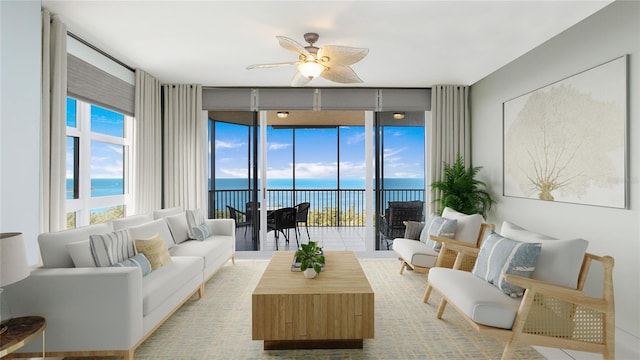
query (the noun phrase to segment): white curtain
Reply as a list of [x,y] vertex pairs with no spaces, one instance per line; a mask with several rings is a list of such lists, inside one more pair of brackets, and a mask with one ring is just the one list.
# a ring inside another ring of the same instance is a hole
[[133,204],[132,214],[143,214],[162,208],[162,127],[161,86],[160,82],[149,74],[141,70],[136,70],[135,103],[135,114],[132,150],[133,171],[132,175],[133,187]]
[[184,209],[200,209],[206,214],[207,184],[207,151],[206,142],[207,125],[206,120],[202,116],[202,85],[163,85],[163,113],[164,119],[163,140],[164,208],[180,206]]
[[42,51],[41,118],[40,205],[40,232],[58,231],[66,228],[66,104],[67,82],[67,62],[66,25],[60,21],[56,15],[52,15],[45,8],[42,12]]
[[[438,85],[432,87],[431,114],[432,118],[430,130],[430,183],[442,180],[444,163],[451,164],[455,161],[457,154],[461,155],[466,165],[470,165],[471,149],[470,142],[471,136],[469,103],[469,87],[454,85]],[[430,213],[439,211],[437,203],[430,203]],[[441,195],[431,188],[431,199],[437,199]]]

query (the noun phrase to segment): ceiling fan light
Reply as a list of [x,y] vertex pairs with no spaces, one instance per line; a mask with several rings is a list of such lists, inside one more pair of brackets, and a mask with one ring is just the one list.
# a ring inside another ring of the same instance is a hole
[[320,75],[324,70],[324,66],[316,62],[311,61],[313,62],[304,62],[298,65],[298,70],[306,77],[310,79],[312,79]]

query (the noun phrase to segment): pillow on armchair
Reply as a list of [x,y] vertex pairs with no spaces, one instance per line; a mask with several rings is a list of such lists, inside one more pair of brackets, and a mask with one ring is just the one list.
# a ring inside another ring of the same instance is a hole
[[421,222],[411,221],[404,221],[405,229],[404,237],[403,238],[407,239],[416,240],[420,240],[421,234],[422,231],[425,226],[425,224]]
[[419,239],[438,253],[442,246],[441,242],[429,239],[431,235],[453,239],[456,231],[458,221],[454,219],[448,219],[432,214],[429,218],[428,222],[425,224]]
[[444,218],[457,220],[457,224],[454,239],[475,245],[478,241],[479,232],[484,219],[481,214],[475,214],[469,215],[458,212],[450,208],[446,207],[443,211],[442,216]]

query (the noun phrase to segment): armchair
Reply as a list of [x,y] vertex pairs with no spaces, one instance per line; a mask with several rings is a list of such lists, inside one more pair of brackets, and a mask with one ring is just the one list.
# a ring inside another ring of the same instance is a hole
[[423,215],[424,201],[390,201],[388,207],[385,211],[384,215],[379,218],[380,222],[379,226],[381,239],[386,242],[387,250],[390,250],[391,246],[395,238],[400,238],[403,236],[405,228],[404,221],[423,221]]
[[[468,271],[459,270],[463,256],[476,257],[481,249],[449,245],[449,249],[458,253],[453,269],[441,268],[431,269],[424,300],[427,304],[433,289],[442,297],[436,317],[440,320],[447,304],[451,304],[477,332],[507,341],[501,359],[510,359],[517,343],[601,353],[604,359],[614,359],[615,341],[615,318],[612,274],[614,261],[610,256],[597,256],[586,252],[586,241],[580,239],[570,240],[545,240],[538,238],[534,240],[543,246],[537,266],[530,278],[507,274],[503,275],[508,283],[526,289],[522,298],[509,297],[492,285]],[[591,265],[594,261],[602,264],[603,274],[602,297],[587,296],[583,291]]]

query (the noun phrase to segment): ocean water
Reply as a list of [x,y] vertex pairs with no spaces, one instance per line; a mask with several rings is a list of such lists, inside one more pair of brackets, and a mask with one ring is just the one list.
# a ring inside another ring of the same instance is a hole
[[[95,179],[91,179],[91,197],[97,197],[115,195],[122,195],[124,192],[124,186],[123,179],[113,178],[99,178]],[[73,179],[68,178],[66,181],[66,199],[73,199]]]

